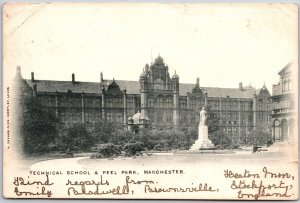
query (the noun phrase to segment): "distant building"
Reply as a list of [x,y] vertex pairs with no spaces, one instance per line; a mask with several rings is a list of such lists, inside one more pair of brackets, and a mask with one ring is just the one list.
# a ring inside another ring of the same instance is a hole
[[208,116],[212,113],[217,113],[220,117],[220,121],[218,124],[224,132],[230,136],[233,144],[246,142],[247,140],[252,139],[252,130],[258,125],[263,125],[271,134],[271,129],[267,128],[271,125],[271,102],[269,90],[264,86],[260,89],[256,89],[250,86],[244,87],[240,82],[238,88],[201,87],[198,77],[195,84],[179,83],[179,75],[175,72],[172,78],[169,73],[169,68],[160,55],[150,65],[146,64],[140,76],[139,81],[113,80],[104,79],[101,72],[99,82],[84,82],[76,81],[73,73],[71,81],[61,81],[39,80],[35,79],[33,72],[30,80],[26,80],[27,84],[31,87],[33,95],[39,98],[46,108],[52,109],[56,114],[59,119],[61,124],[66,125],[77,123],[83,123],[92,127],[102,120],[105,121],[112,121],[128,130],[128,123],[133,121],[128,118],[139,112],[146,118],[152,129],[177,130],[193,128],[197,128],[199,121],[199,112],[204,105],[209,110]]
[[272,135],[275,142],[281,141],[285,141],[290,140],[291,136],[294,131],[294,126],[296,125],[295,120],[295,102],[294,98],[296,89],[296,75],[292,71],[295,65],[294,63],[288,63],[278,74],[280,79],[277,85],[273,85],[272,96]]

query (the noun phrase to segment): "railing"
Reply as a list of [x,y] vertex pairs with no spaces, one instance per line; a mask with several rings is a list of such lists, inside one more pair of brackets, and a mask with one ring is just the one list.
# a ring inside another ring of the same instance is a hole
[[289,113],[295,112],[292,110],[294,109],[287,108],[284,108],[280,109],[276,109],[272,110],[272,115],[282,114]]

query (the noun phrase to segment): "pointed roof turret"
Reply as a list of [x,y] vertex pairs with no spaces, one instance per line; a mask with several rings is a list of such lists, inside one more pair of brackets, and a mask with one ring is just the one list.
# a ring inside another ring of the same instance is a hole
[[144,68],[142,74],[141,72],[140,78],[146,78],[146,73]]
[[176,72],[176,69],[175,72],[173,76],[172,75],[172,79],[179,79],[179,77]]
[[164,60],[159,54],[158,56],[155,60],[155,64],[160,65],[164,65]]

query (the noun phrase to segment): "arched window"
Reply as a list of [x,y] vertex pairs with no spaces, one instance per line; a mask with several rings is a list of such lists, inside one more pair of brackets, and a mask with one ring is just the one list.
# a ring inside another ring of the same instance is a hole
[[163,81],[159,78],[157,78],[154,82],[154,89],[157,90],[163,90],[164,89],[164,85]]
[[284,80],[283,86],[283,90],[286,91],[288,90],[288,84],[287,80]]
[[260,101],[258,105],[258,110],[262,110],[263,105],[264,104]]
[[156,102],[156,106],[160,108],[164,107],[163,106],[163,98],[164,97],[160,96],[158,98],[157,96]]
[[108,96],[106,99],[106,107],[113,107],[113,101],[112,97]]
[[166,100],[166,107],[168,108],[172,108],[172,101],[173,103],[172,97],[167,97]]
[[180,108],[186,108],[186,100],[184,99],[180,99]]
[[278,141],[280,141],[280,136],[281,132],[280,131],[280,121],[276,119],[275,121],[274,119],[273,126],[273,133],[274,131],[273,139],[275,142]]
[[224,101],[222,104],[222,110],[225,111],[226,109],[226,103]]
[[121,108],[123,105],[123,101],[122,97],[115,97],[117,98],[113,98],[113,103],[114,101],[113,107],[117,107]]
[[281,122],[281,141],[288,140],[288,126],[286,118],[285,120],[284,118]]
[[291,80],[289,78],[288,83],[288,90],[292,90]]
[[192,109],[196,109],[196,100],[195,99],[191,99],[190,102],[190,108]]
[[261,114],[258,115],[259,121],[261,124],[263,121],[263,115]]
[[147,101],[149,107],[153,107],[154,103],[154,99],[152,98],[148,98]]
[[271,102],[267,101],[266,106],[267,109],[265,110],[270,110],[270,103]]

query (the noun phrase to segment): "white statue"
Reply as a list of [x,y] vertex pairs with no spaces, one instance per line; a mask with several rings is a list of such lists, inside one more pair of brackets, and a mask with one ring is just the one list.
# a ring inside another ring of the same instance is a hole
[[202,110],[200,112],[200,121],[199,125],[201,126],[205,126],[206,116],[206,110],[205,112],[204,107],[202,107]]

